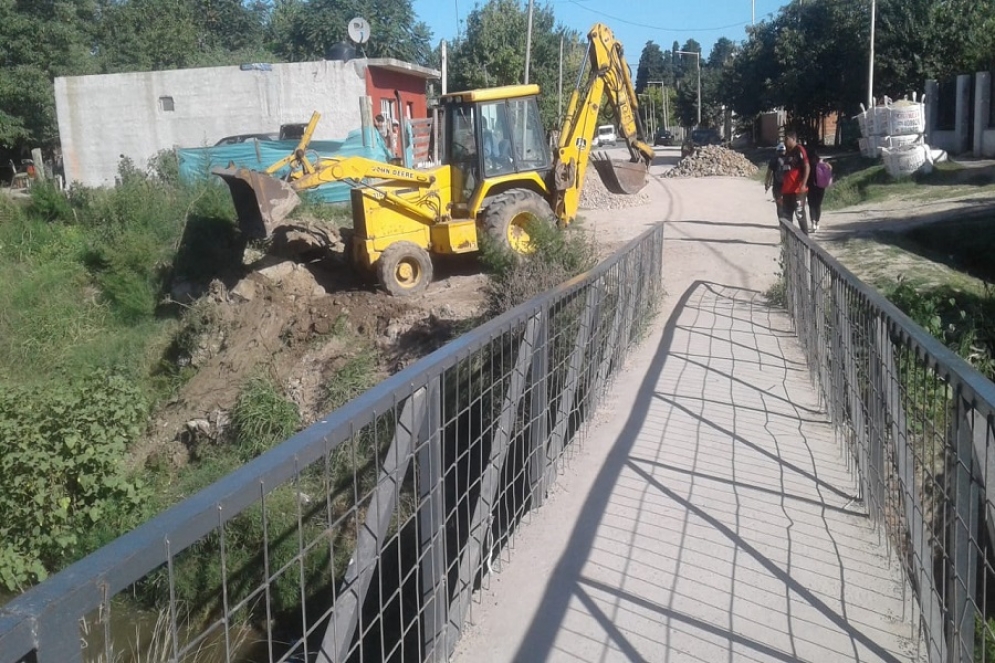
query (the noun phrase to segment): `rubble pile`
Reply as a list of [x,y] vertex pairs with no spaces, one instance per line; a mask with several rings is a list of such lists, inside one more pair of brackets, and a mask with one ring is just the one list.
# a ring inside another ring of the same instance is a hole
[[598,209],[607,210],[625,209],[646,204],[650,201],[648,194],[644,191],[634,195],[620,195],[611,193],[607,190],[593,166],[589,166],[585,174],[585,178],[579,201],[580,209],[594,210]]
[[674,168],[666,173],[666,177],[712,177],[716,176],[733,177],[751,177],[758,172],[758,168],[740,153],[718,146],[701,146],[691,155],[680,160]]

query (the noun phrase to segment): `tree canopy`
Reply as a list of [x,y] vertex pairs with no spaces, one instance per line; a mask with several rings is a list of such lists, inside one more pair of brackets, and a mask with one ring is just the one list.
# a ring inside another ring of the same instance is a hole
[[[449,86],[451,90],[479,88],[523,83],[525,67],[525,47],[528,17],[525,7],[516,0],[489,0],[469,13],[462,38],[455,42],[451,50]],[[564,91],[563,107],[564,111],[586,51],[586,39],[582,41],[581,35],[558,24],[550,6],[534,8],[532,35],[532,51],[530,65],[530,82],[538,84],[543,93],[540,97],[540,108],[546,127],[555,126],[559,122],[557,95],[559,71],[559,53],[561,37],[564,45],[564,65],[563,69]]]
[[53,79],[62,76],[156,70],[265,61],[300,61],[324,58],[330,47],[346,38],[347,21],[359,14],[369,19],[373,34],[363,53],[370,57],[392,57],[425,65],[432,59],[432,34],[426,24],[417,20],[411,0],[0,0],[0,147],[50,146],[57,140]]
[[[738,55],[725,68],[721,82],[716,91],[720,100],[742,115],[751,116],[780,106],[804,124],[830,112],[856,113],[861,102],[866,102],[870,27],[869,4],[840,3],[829,0],[791,0],[775,17],[751,27]],[[879,0],[876,33],[875,94],[897,97],[923,90],[924,80],[993,69],[995,62],[995,0]]]

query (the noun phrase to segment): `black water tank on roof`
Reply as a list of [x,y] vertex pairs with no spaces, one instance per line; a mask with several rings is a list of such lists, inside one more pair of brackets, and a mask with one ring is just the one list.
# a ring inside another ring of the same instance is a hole
[[331,46],[327,51],[325,56],[326,60],[339,61],[348,61],[357,57],[357,51],[353,46],[345,42],[340,42]]

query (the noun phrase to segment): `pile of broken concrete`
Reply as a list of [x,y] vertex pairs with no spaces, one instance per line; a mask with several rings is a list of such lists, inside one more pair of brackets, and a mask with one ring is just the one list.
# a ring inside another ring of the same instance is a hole
[[611,193],[605,186],[593,166],[589,166],[585,173],[585,178],[579,201],[579,208],[589,210],[618,210],[647,204],[650,199],[646,192],[642,191],[634,195],[623,195]]
[[693,154],[680,160],[676,166],[666,173],[666,177],[750,177],[756,174],[758,170],[756,166],[738,152],[718,146],[702,146],[697,148]]

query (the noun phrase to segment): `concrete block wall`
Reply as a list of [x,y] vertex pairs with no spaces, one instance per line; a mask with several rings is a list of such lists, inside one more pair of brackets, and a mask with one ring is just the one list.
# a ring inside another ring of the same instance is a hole
[[121,155],[129,157],[141,168],[160,150],[176,147],[199,147],[212,145],[223,137],[236,134],[277,132],[281,124],[307,122],[315,109],[323,114],[314,139],[338,139],[361,126],[359,98],[366,94],[365,69],[356,63],[323,61],[272,65],[271,71],[254,70],[242,71],[238,66],[56,78],[55,85],[58,120],[67,181],[93,186],[113,185]]
[[[957,77],[955,127],[953,131],[936,130],[939,87],[937,82],[932,80],[926,82],[927,110],[926,120],[928,144],[935,148],[943,149],[954,155],[969,155],[979,158],[995,158],[995,127],[990,127],[992,81],[990,72],[980,72],[973,75],[961,75]],[[973,108],[971,104],[972,85],[974,94]]]

